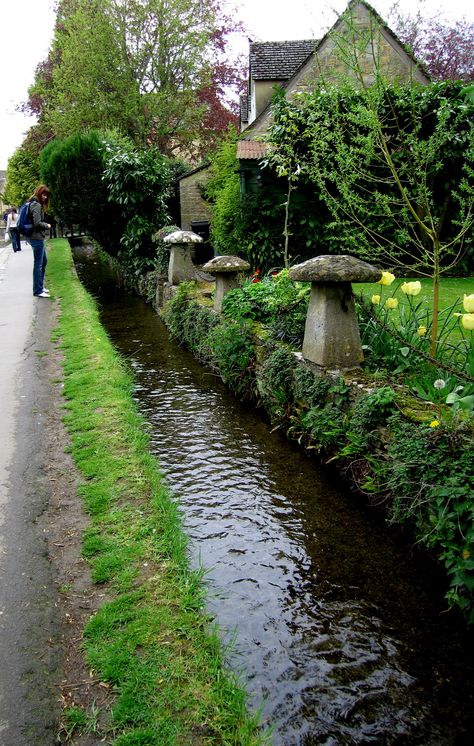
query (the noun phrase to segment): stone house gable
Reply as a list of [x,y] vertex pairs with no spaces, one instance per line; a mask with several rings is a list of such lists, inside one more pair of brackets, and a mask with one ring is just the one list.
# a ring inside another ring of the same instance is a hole
[[[343,39],[344,50],[355,56],[365,84],[370,85],[374,78],[377,65],[390,80],[402,82],[416,81],[422,84],[428,84],[429,78],[419,63],[413,58],[375,10],[368,4],[360,0],[351,0],[347,8],[330,30],[317,44],[313,52],[306,58],[288,81],[282,85],[288,97],[293,97],[300,92],[310,90],[324,81],[333,84],[341,80],[341,76],[351,77],[351,66],[343,60],[334,38],[336,35]],[[269,103],[242,133],[242,140],[258,140],[267,130],[271,121],[271,108]],[[239,142],[237,150],[237,158],[248,159],[248,148]],[[264,149],[260,148],[259,157],[263,157]]]

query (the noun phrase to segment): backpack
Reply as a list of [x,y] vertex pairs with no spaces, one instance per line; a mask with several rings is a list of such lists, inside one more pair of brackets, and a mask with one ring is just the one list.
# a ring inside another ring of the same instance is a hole
[[20,235],[27,237],[31,236],[33,232],[33,226],[29,212],[30,203],[26,201],[20,208],[18,214],[16,225]]

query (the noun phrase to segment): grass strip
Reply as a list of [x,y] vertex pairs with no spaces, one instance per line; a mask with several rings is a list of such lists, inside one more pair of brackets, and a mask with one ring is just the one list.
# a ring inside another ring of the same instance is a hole
[[[180,513],[162,481],[156,461],[150,454],[145,424],[133,400],[133,379],[100,324],[96,303],[83,288],[75,274],[68,242],[60,238],[49,244],[48,282],[61,307],[57,334],[64,356],[65,423],[70,436],[72,456],[84,478],[80,491],[91,520],[83,540],[83,553],[90,563],[94,582],[107,584],[108,599],[84,628],[86,660],[103,681],[110,682],[116,695],[104,738],[119,746],[161,746],[214,744],[253,745],[268,743],[268,737],[259,730],[258,716],[247,712],[246,695],[236,676],[224,669],[224,653],[217,632],[206,615],[202,574],[189,568]],[[75,714],[78,727],[82,719]]]

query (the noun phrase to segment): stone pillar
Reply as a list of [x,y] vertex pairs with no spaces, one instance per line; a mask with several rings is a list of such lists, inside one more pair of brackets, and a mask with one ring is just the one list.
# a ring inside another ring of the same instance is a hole
[[291,268],[289,274],[294,281],[308,281],[312,283],[302,351],[305,359],[327,370],[357,368],[363,361],[363,354],[361,346],[358,322],[355,310],[351,282],[377,282],[382,276],[382,271],[351,256],[341,256],[323,255]]
[[204,272],[215,275],[216,279],[214,306],[215,311],[220,313],[222,309],[222,301],[226,293],[230,290],[239,286],[239,273],[248,270],[250,267],[249,263],[236,256],[226,255],[213,258],[202,267]]
[[168,269],[168,282],[174,286],[184,281],[194,279],[195,275],[195,271],[192,259],[193,250],[196,243],[202,242],[202,237],[191,231],[175,231],[162,240],[170,246],[170,257]]

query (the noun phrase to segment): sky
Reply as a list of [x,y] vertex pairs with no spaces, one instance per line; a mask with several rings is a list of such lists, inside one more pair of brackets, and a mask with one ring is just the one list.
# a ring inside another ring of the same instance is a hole
[[[0,40],[0,68],[3,74],[3,90],[0,102],[0,170],[6,169],[8,159],[22,142],[28,129],[34,124],[35,120],[16,111],[16,107],[27,99],[27,89],[33,83],[36,66],[46,58],[52,39],[55,19],[54,0],[15,0],[13,6],[16,26],[21,19],[21,39],[18,32],[12,33],[8,23],[4,24],[4,30]],[[237,16],[242,21],[248,32],[248,36],[254,40],[271,41],[296,39],[319,38],[334,22],[347,5],[348,0],[232,0],[237,7]],[[474,22],[474,3],[470,0],[452,0],[442,3],[425,1],[432,15],[439,6],[449,19],[465,18]],[[394,0],[372,0],[371,4],[385,20]],[[398,0],[403,12],[414,14],[418,6],[418,0]]]

